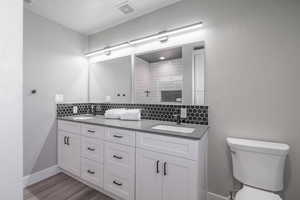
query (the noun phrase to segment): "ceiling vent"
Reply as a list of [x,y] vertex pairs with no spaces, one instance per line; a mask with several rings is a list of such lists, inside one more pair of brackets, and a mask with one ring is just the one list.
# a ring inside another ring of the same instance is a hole
[[119,5],[118,8],[122,13],[126,15],[131,13],[134,12],[134,8],[127,2],[129,1],[125,2]]
[[32,4],[33,2],[33,0],[24,0],[24,2],[28,4]]

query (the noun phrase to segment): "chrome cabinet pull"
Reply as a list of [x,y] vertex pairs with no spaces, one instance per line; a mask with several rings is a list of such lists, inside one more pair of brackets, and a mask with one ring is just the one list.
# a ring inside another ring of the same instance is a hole
[[65,144],[69,146],[70,144],[70,138],[71,137],[67,136],[66,135]]
[[87,170],[88,173],[93,175],[94,173],[95,175],[95,172],[90,170]]
[[122,160],[120,159],[123,159],[123,157],[115,155],[113,155],[114,158]]
[[64,144],[66,145],[67,144],[66,141],[66,136],[64,136]]
[[88,133],[94,133],[96,132],[92,130],[88,130]]
[[163,167],[164,172],[164,176],[168,175],[167,174],[167,162],[164,162]]
[[156,173],[159,174],[160,173],[159,168],[159,162],[161,161],[157,160],[156,163]]
[[119,138],[123,138],[123,136],[117,135],[113,135],[113,137],[121,139]]
[[122,186],[123,184],[115,180],[114,179],[113,183],[118,186]]
[[95,148],[92,148],[88,147],[87,149],[90,151],[95,151]]

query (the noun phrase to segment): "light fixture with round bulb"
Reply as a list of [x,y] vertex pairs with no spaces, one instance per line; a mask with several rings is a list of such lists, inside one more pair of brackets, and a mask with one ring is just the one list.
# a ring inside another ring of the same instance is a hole
[[165,57],[161,56],[160,59],[161,60],[165,60]]

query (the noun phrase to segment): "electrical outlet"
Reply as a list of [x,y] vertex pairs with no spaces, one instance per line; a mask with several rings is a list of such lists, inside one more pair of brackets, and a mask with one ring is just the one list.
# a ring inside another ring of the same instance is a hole
[[63,103],[64,101],[64,95],[62,94],[56,94],[55,97],[55,102],[58,103]]
[[77,114],[78,112],[78,106],[73,106],[73,114]]
[[181,115],[181,118],[187,118],[187,108],[181,108],[181,113],[180,111]]

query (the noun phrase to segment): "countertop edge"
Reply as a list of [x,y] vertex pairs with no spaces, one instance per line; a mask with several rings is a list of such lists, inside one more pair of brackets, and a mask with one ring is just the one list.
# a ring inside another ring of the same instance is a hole
[[107,127],[112,128],[117,128],[127,130],[137,131],[154,134],[158,135],[174,137],[186,139],[193,140],[201,140],[202,138],[207,132],[209,128],[209,126],[205,126],[205,128],[206,129],[202,130],[202,133],[200,137],[187,136],[181,135],[172,134],[171,132],[145,129],[129,128],[129,127],[110,125],[102,123],[95,123],[86,121],[76,120],[66,118],[62,117],[57,117],[56,120],[59,120],[73,122],[78,123],[91,125],[95,125]]

